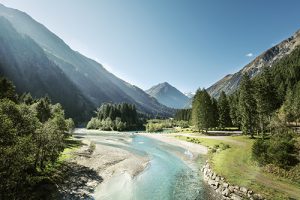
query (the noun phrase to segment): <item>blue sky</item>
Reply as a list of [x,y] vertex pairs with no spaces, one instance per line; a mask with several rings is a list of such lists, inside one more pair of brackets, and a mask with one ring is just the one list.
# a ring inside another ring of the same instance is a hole
[[300,1],[296,0],[176,0],[44,0],[0,0],[4,5],[24,11],[43,24],[60,37],[74,49],[100,62],[110,71],[125,80],[144,89],[161,82],[168,82],[184,92],[193,91],[200,87],[208,87],[227,74],[236,72],[255,57],[273,45],[290,36],[300,28],[300,17],[299,13]]

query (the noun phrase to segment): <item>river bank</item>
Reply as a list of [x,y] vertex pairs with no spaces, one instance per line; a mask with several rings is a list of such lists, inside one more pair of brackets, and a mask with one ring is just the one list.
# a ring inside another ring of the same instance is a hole
[[[84,129],[77,129],[74,134],[75,138],[82,141],[84,145],[74,153],[73,151],[74,156],[68,162],[85,167],[98,176],[98,180],[92,177],[85,178],[84,185],[82,182],[70,190],[67,189],[64,193],[64,199],[142,199],[212,199],[208,193],[211,192],[202,181],[201,174],[196,166],[193,170],[189,164],[195,164],[198,156],[206,154],[207,150],[205,147],[178,140],[174,138],[170,138],[164,135],[156,136],[148,134],[122,133],[91,131]],[[71,182],[66,180],[66,190],[67,184]]]
[[[127,134],[112,135],[111,133],[103,133],[101,138],[96,141],[93,135],[99,133],[96,131],[91,131],[83,129],[78,129],[74,132],[74,136],[77,140],[81,140],[83,144],[79,149],[71,153],[73,156],[67,160],[68,165],[73,166],[79,166],[83,168],[88,169],[91,176],[79,177],[75,177],[75,171],[73,176],[70,176],[69,180],[65,180],[63,184],[60,187],[60,192],[64,200],[65,199],[94,199],[94,193],[96,188],[100,183],[105,193],[109,193],[113,188],[109,187],[109,185],[114,185],[115,189],[119,188],[123,180],[123,184],[128,184],[131,180],[145,169],[149,161],[148,156],[140,156],[129,152],[121,148],[116,148],[122,146],[126,148],[126,144],[131,142],[132,138]],[[117,180],[121,180],[118,184],[111,184],[112,177],[119,177],[117,176],[123,177]],[[70,182],[74,183],[74,186],[70,187]],[[78,174],[83,172],[77,171]]]

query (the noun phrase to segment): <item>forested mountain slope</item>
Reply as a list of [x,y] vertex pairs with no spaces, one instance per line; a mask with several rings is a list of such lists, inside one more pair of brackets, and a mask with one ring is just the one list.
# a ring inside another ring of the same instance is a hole
[[[82,97],[81,99],[73,98],[72,99],[82,105],[90,105],[94,108],[105,102],[111,102],[116,103],[125,102],[135,104],[139,111],[149,114],[155,115],[170,116],[174,111],[162,105],[139,88],[128,83],[120,79],[109,72],[100,64],[95,61],[84,56],[78,52],[74,51],[62,40],[41,24],[37,22],[25,13],[14,9],[8,8],[0,4],[0,15],[8,20],[12,26],[23,38],[27,38],[39,48],[40,54],[43,54],[43,59],[47,59],[47,61],[60,70],[61,76],[65,77],[61,79],[57,78],[56,83],[61,86],[66,84],[64,80],[71,82]],[[20,79],[19,84],[15,83],[19,88],[19,85],[23,85],[23,89],[34,94],[33,90],[37,90],[37,88],[29,82],[23,82],[21,81],[30,79],[29,74],[22,74],[23,78],[21,78],[21,73],[15,73],[15,75],[10,77],[14,82]],[[10,62],[19,63],[19,71],[22,66],[23,61],[17,59],[20,57],[10,57]],[[14,74],[10,72],[11,67],[2,65],[1,70],[11,74]],[[40,92],[46,93],[50,93],[47,88],[40,88]],[[48,88],[53,83],[43,79]],[[35,65],[28,60],[28,66]],[[22,52],[16,52],[14,53],[22,54]],[[0,56],[5,57],[5,53]],[[49,68],[49,66],[44,66],[44,68]],[[26,69],[30,71],[29,67]],[[4,34],[2,37],[6,37]],[[8,60],[8,58],[2,58]]]
[[218,97],[223,90],[227,94],[231,94],[237,89],[240,84],[241,78],[244,73],[248,73],[252,79],[253,78],[262,72],[264,67],[271,67],[285,56],[290,54],[296,47],[300,45],[300,29],[294,35],[271,48],[264,52],[243,68],[241,70],[234,74],[227,75],[222,79],[217,82],[207,89],[209,94],[214,97]]

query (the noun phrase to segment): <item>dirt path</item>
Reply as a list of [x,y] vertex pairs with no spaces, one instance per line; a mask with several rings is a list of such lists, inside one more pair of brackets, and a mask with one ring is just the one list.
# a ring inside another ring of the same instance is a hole
[[178,133],[180,134],[175,134],[173,135],[183,136],[197,138],[205,138],[218,140],[225,141],[235,144],[243,146],[246,144],[244,142],[235,140],[233,139],[229,136],[211,136],[201,135],[189,134],[185,134],[187,133],[182,134]]

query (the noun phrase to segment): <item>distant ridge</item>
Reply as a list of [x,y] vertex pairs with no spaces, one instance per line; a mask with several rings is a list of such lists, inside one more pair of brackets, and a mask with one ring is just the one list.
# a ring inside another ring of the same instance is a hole
[[208,88],[207,90],[212,97],[218,98],[221,92],[223,91],[228,94],[232,94],[239,86],[241,78],[244,73],[248,73],[250,76],[252,78],[256,76],[261,72],[263,68],[268,67],[272,67],[274,63],[278,62],[280,60],[285,56],[290,54],[296,47],[300,45],[300,29],[294,35],[278,44],[269,49],[261,54],[239,71],[236,73],[227,75],[222,79],[217,82]]

